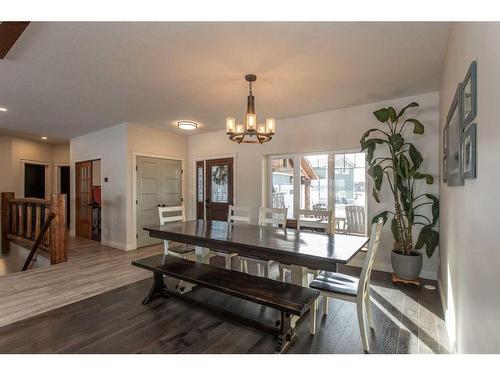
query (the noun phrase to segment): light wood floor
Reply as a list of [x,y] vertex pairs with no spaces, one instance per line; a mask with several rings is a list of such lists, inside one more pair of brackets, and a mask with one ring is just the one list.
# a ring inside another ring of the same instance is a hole
[[[155,301],[145,307],[140,303],[150,287],[150,273],[130,265],[131,260],[162,251],[161,245],[130,252],[119,251],[85,239],[70,239],[70,260],[63,264],[0,277],[0,353],[271,353],[275,344],[271,336],[242,325],[222,320],[211,313],[172,298]],[[375,330],[371,335],[373,351],[377,353],[448,353],[448,341],[438,291],[416,288],[412,286],[392,286],[390,274],[374,271],[372,277],[372,295]],[[362,353],[362,349],[354,304],[330,299],[330,313],[324,317],[319,316],[318,333],[314,336],[308,335],[308,316],[297,326],[298,340],[291,348],[290,353]],[[198,287],[194,292],[196,297],[263,318],[273,319],[273,311]],[[359,269],[345,266],[339,271],[354,275],[359,274]],[[215,264],[222,259],[214,259]]]
[[123,251],[104,246],[97,242],[81,238],[70,237],[68,244],[68,262],[52,266],[33,269],[26,272],[19,272],[0,277],[0,327],[17,321],[115,289],[150,277],[150,273],[130,265],[132,260],[161,252],[161,245],[154,246],[128,252]]

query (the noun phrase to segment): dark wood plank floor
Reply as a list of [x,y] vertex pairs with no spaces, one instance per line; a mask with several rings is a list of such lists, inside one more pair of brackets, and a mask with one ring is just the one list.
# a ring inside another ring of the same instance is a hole
[[[150,288],[150,280],[144,280],[82,300],[0,328],[0,353],[272,353],[275,345],[273,338],[269,335],[241,325],[223,320],[209,312],[173,298],[157,300],[144,307],[140,302]],[[448,353],[448,343],[437,290],[417,289],[411,286],[393,287],[389,274],[374,271],[372,278],[373,289],[372,294],[375,331],[370,334],[375,353]],[[329,315],[322,317],[320,305],[317,335],[311,336],[308,331],[308,316],[297,326],[298,339],[289,352],[294,353],[363,353],[354,304],[330,299]],[[272,321],[276,317],[274,311],[198,287],[192,294],[197,298]],[[342,271],[355,275],[360,271],[351,267],[343,267]]]

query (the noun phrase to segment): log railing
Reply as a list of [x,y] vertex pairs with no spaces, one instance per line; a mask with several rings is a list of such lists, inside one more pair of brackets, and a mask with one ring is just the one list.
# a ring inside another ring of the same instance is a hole
[[[7,254],[10,250],[10,242],[32,250],[38,241],[38,248],[41,252],[45,252],[50,260],[51,264],[55,264],[67,261],[67,239],[66,216],[66,194],[52,194],[51,199],[23,198],[15,198],[15,193],[3,192],[1,195],[1,235],[2,253]],[[42,230],[49,225],[48,229],[43,234]],[[50,216],[50,222],[45,225]]]

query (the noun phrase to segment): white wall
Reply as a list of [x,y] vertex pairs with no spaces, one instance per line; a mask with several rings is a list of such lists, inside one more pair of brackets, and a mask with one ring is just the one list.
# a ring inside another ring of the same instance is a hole
[[127,230],[126,226],[128,173],[127,168],[127,124],[121,124],[106,129],[71,139],[70,144],[71,164],[70,175],[71,197],[71,231],[74,235],[75,225],[75,162],[101,159],[102,180],[107,177],[109,182],[103,182],[102,189],[102,216],[101,227],[102,243],[119,248],[125,248],[127,241]]
[[500,352],[500,325],[498,321],[500,306],[498,295],[500,286],[500,235],[498,213],[500,209],[500,201],[498,197],[500,178],[499,158],[500,130],[499,122],[500,116],[500,23],[455,23],[452,28],[443,73],[440,90],[440,125],[443,126],[458,83],[462,81],[472,60],[478,60],[478,113],[475,121],[477,125],[477,179],[465,181],[465,187],[450,187],[441,183],[441,219],[440,223],[441,241],[441,255],[440,280],[446,312],[446,321],[450,338],[456,345],[457,351],[465,353],[478,352]]
[[94,160],[92,163],[92,185],[95,186],[101,186],[101,160]]
[[[187,157],[187,137],[183,135],[159,129],[143,126],[139,124],[128,124],[128,168],[129,172],[128,193],[130,197],[127,208],[127,226],[128,230],[127,245],[127,249],[133,249],[137,247],[135,235],[136,233],[135,200],[136,181],[135,160],[137,155],[161,158],[170,158],[184,161]],[[185,186],[185,179],[183,179],[183,186]]]
[[[439,148],[438,125],[438,93],[430,93],[411,97],[394,99],[387,101],[280,120],[277,121],[277,133],[273,140],[263,145],[237,144],[229,141],[224,130],[191,136],[188,139],[189,193],[187,203],[187,211],[190,219],[195,219],[195,200],[194,159],[211,158],[226,155],[236,155],[235,178],[235,204],[254,208],[254,222],[258,207],[261,205],[263,186],[263,158],[267,155],[302,152],[360,149],[359,139],[366,130],[380,125],[372,114],[374,110],[391,105],[399,108],[413,101],[418,102],[422,107],[411,112],[426,125],[425,136],[412,138],[424,156],[423,170],[435,176],[436,183],[425,191],[438,195],[437,179],[439,168],[438,152]],[[382,241],[382,248],[377,257],[377,267],[386,271],[391,270],[390,259],[393,239],[387,226]],[[438,256],[437,251],[431,260],[424,257],[423,277],[437,278]],[[372,216],[383,209],[392,208],[389,193],[382,195],[383,204],[378,204],[369,198],[368,215]],[[225,124],[221,123],[221,129]]]
[[136,247],[135,234],[135,200],[134,196],[135,176],[135,163],[134,159],[136,155],[144,155],[163,158],[172,158],[185,160],[187,153],[187,141],[185,136],[137,124],[122,124],[75,138],[71,140],[71,174],[72,208],[71,229],[73,234],[75,224],[74,209],[75,203],[74,172],[75,162],[101,158],[101,174],[102,180],[107,177],[110,181],[102,183],[102,219],[101,223],[102,243],[123,250],[131,250]]

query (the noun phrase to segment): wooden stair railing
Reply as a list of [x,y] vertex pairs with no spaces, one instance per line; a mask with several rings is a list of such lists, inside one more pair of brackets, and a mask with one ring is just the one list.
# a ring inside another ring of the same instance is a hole
[[6,254],[10,252],[10,242],[29,249],[35,253],[39,251],[45,253],[50,260],[51,264],[55,264],[67,261],[67,239],[66,216],[66,194],[52,194],[51,199],[25,198],[15,198],[15,194],[10,192],[1,192],[1,237],[2,253]]
[[50,227],[50,225],[52,221],[55,217],[56,215],[54,213],[50,213],[41,230],[40,233],[36,239],[32,248],[25,262],[21,271],[26,271],[30,267],[35,255],[36,255],[38,249],[44,238],[46,233]]

